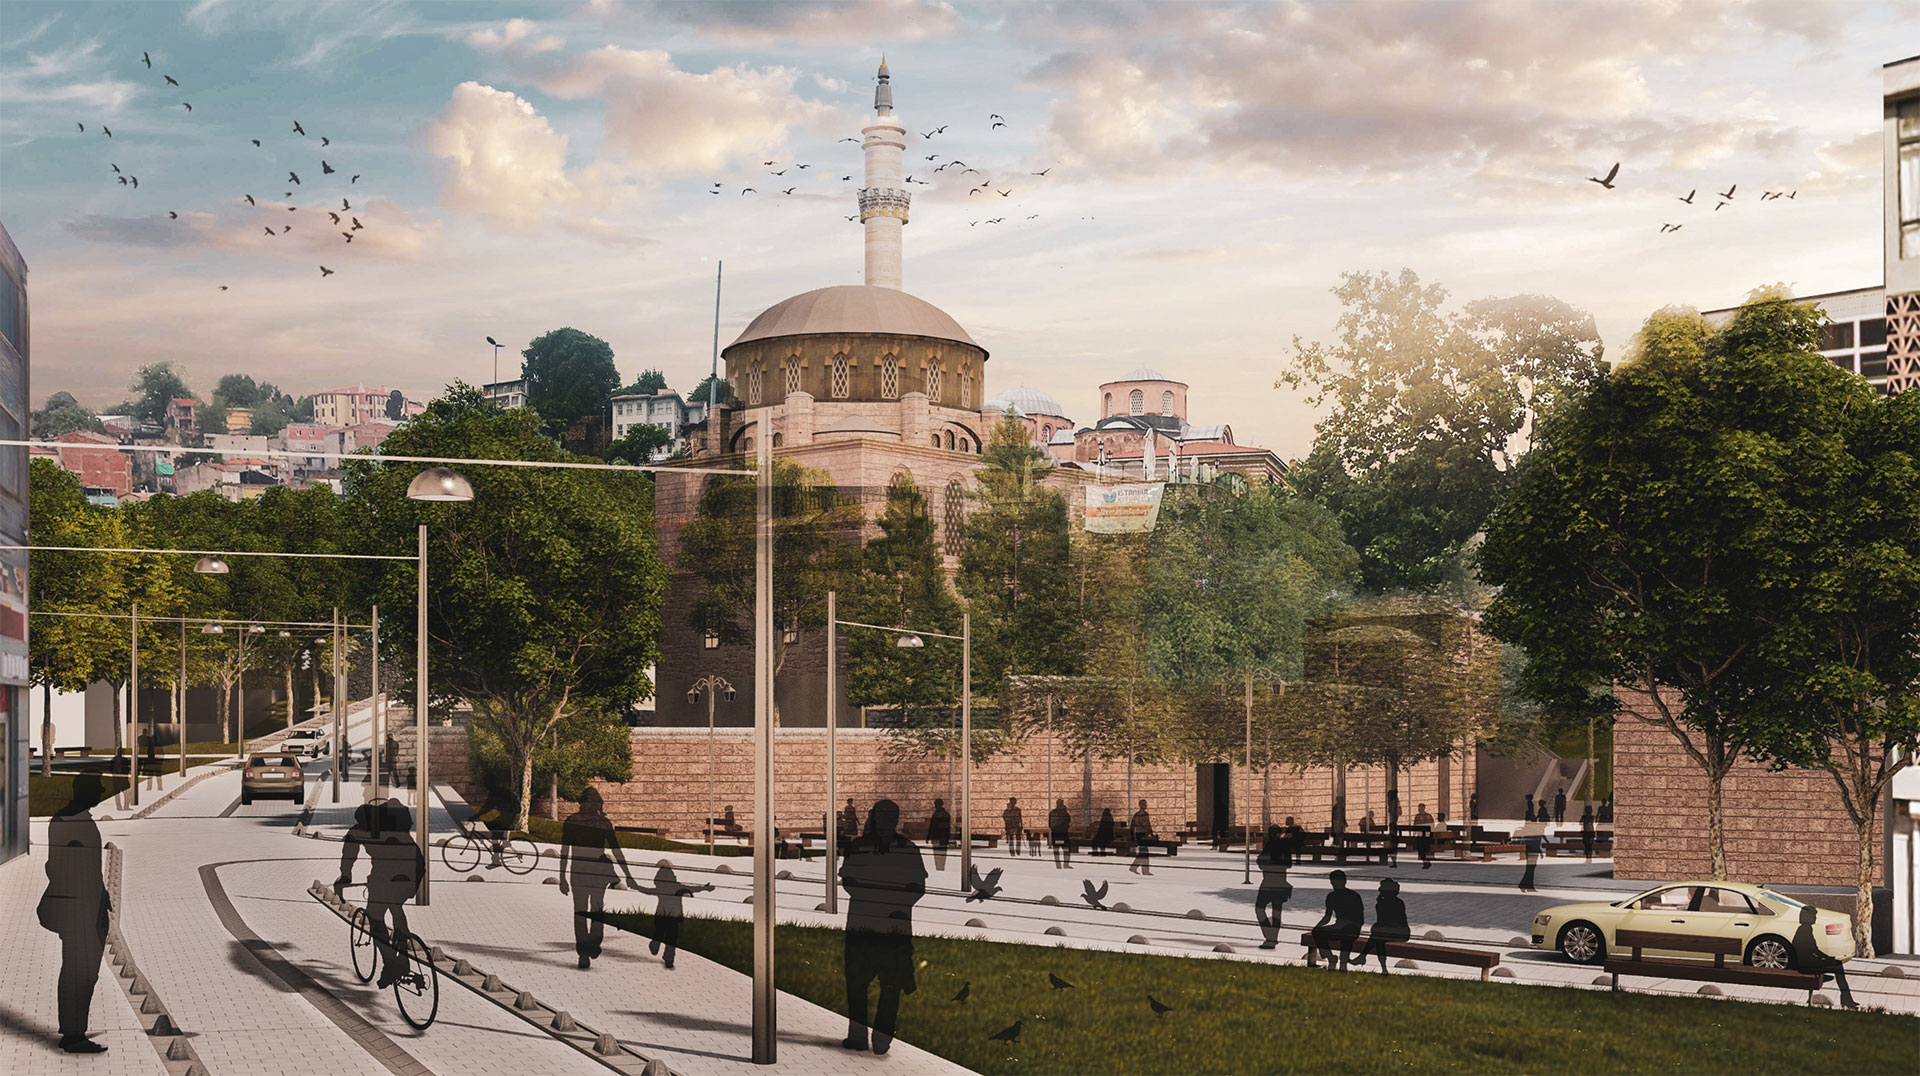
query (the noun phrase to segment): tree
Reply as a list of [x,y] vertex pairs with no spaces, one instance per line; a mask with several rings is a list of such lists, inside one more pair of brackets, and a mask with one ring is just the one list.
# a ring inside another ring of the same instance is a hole
[[277,387],[267,383],[258,383],[249,375],[229,374],[221,377],[213,391],[213,397],[231,407],[253,408],[278,396]]
[[1486,580],[1503,588],[1485,618],[1493,635],[1526,648],[1528,692],[1575,707],[1623,711],[1622,693],[1642,702],[1631,715],[1665,728],[1706,776],[1709,857],[1714,878],[1727,877],[1721,790],[1725,775],[1765,727],[1743,696],[1740,670],[1754,658],[1782,601],[1780,587],[1800,584],[1799,535],[1820,518],[1800,508],[1801,452],[1819,448],[1845,377],[1817,354],[1818,311],[1758,291],[1725,330],[1715,332],[1690,310],[1664,310],[1647,319],[1629,362],[1602,378],[1580,402],[1543,422],[1538,446],[1521,467],[1516,492],[1492,515],[1481,559]]
[[671,447],[673,438],[667,427],[648,423],[637,423],[629,428],[626,434],[609,445],[606,455],[608,461],[640,465],[651,462],[655,457],[655,452]]
[[725,378],[717,378],[711,375],[702,380],[687,397],[687,403],[709,405],[717,389],[718,404],[722,406],[737,403],[730,384]]
[[1070,529],[1064,497],[1039,485],[1052,468],[1044,452],[1034,447],[1022,424],[1010,414],[995,427],[977,473],[977,508],[966,518],[964,546],[959,559],[958,587],[973,613],[976,678],[996,682],[1007,676],[1075,674],[1080,668],[1080,645],[1073,598]]
[[385,405],[385,415],[388,419],[398,421],[405,418],[405,398],[403,393],[396,389],[391,391]]
[[1310,403],[1334,405],[1318,426],[1314,454],[1294,475],[1296,486],[1334,509],[1361,559],[1361,583],[1367,590],[1423,589],[1439,583],[1446,564],[1479,529],[1509,487],[1516,446],[1528,438],[1539,416],[1561,406],[1596,378],[1603,366],[1601,346],[1589,315],[1550,297],[1531,295],[1475,301],[1456,314],[1444,310],[1447,292],[1403,269],[1399,275],[1348,272],[1333,290],[1343,304],[1337,344],[1295,342],[1296,358],[1277,385],[1311,386]]
[[[866,543],[857,573],[850,573],[842,617],[856,621],[958,635],[961,627],[960,605],[949,586],[935,539],[935,525],[923,495],[910,477],[902,476],[889,486],[885,506],[876,521],[881,533]],[[953,753],[951,727],[958,708],[962,654],[950,640],[929,639],[923,648],[901,649],[894,634],[858,629],[847,634],[846,697],[851,705],[896,707],[897,719],[890,727],[898,740],[913,744],[921,753],[939,756]]]
[[648,369],[641,372],[634,382],[620,389],[619,395],[654,395],[668,388],[664,372],[658,369]]
[[58,392],[49,397],[43,409],[31,414],[31,432],[33,437],[44,439],[55,439],[62,434],[79,430],[104,433],[106,428],[90,410],[80,405],[70,393]]
[[[40,613],[29,634],[30,680],[46,692],[42,729],[42,776],[51,775],[52,739],[51,692],[83,691],[88,683],[101,677],[108,656],[125,653],[125,622],[107,618],[127,611],[123,555],[48,551],[31,552],[28,576],[30,607]],[[88,503],[78,478],[43,458],[30,461],[29,490],[29,528],[36,545],[124,548],[123,530],[113,513]]]
[[[349,460],[343,469],[348,496],[347,533],[362,536],[363,551],[387,553],[414,548],[416,524],[428,527],[428,639],[433,699],[468,701],[477,724],[503,744],[517,776],[520,829],[526,827],[536,752],[560,725],[598,713],[609,723],[653,690],[645,670],[656,656],[665,573],[653,542],[651,481],[632,473],[475,466],[462,469],[476,493],[473,504],[433,504],[407,500],[406,490],[418,468]],[[540,431],[530,410],[498,410],[471,386],[457,383],[387,440],[393,454],[547,461],[570,460]],[[413,606],[417,576],[413,565],[388,564],[366,586],[364,596],[395,610]],[[399,616],[382,635],[387,657],[402,668],[410,667],[416,641],[413,617]]]
[[603,413],[612,394],[620,383],[610,345],[598,338],[571,327],[551,331],[533,340],[523,352],[522,377],[527,381],[528,403],[538,413],[548,430],[557,433],[565,430],[578,419]]
[[158,425],[164,424],[169,404],[173,399],[191,397],[191,392],[171,362],[162,361],[140,367],[129,387],[138,394],[131,406],[132,415],[141,422]]

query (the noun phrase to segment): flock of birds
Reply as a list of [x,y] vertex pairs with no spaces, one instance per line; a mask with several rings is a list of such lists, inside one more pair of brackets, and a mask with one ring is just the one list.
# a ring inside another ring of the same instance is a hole
[[[354,214],[349,198],[342,196],[339,210],[323,207],[317,211],[326,213],[332,226],[339,227],[345,244],[352,244],[355,233],[366,227]],[[132,190],[140,189],[138,176],[123,171],[117,163],[108,161],[120,185]],[[294,224],[286,223],[276,229],[270,224],[263,225],[263,233],[270,237],[284,236],[293,230]],[[296,171],[289,170],[284,186],[304,188],[308,186]],[[319,160],[321,176],[331,176],[340,172],[324,157]],[[302,124],[295,119],[291,124],[291,133],[304,139],[309,137]],[[257,209],[262,208],[251,193],[240,195],[239,200]],[[154,64],[149,52],[143,51],[140,61],[150,73]],[[180,89],[181,83],[172,76],[163,72],[162,77],[166,85]],[[336,274],[336,270],[321,264],[318,268],[322,278]],[[110,140],[113,136],[110,127],[101,122],[98,129]],[[322,149],[330,147],[330,137],[321,136],[319,142]],[[178,210],[167,210],[169,219],[177,221],[180,217]],[[248,139],[255,148],[264,148],[262,139]],[[182,101],[181,105],[189,114],[195,110],[190,102]],[[350,174],[349,185],[357,183],[362,174]],[[287,204],[286,211],[296,213],[301,207]],[[76,125],[83,134],[87,129],[84,122],[76,121]],[[218,290],[224,292],[230,290],[228,285],[219,285]],[[292,198],[295,191],[287,190],[284,197]]]
[[[969,198],[983,195],[1010,198],[1016,192],[1010,180],[989,178],[986,173],[962,160],[944,158],[937,153],[924,156],[924,163],[942,162],[927,170],[928,174],[946,173],[951,169],[960,169],[952,175],[978,177],[966,180]],[[782,179],[792,172],[803,172],[814,168],[813,164],[768,160],[760,163],[770,169],[768,175]],[[933,186],[936,181],[920,178],[920,172],[905,174],[903,184]],[[918,132],[924,142],[946,133],[950,124]],[[989,131],[1008,126],[1004,117],[996,113],[988,116]],[[970,226],[1002,224],[1009,217],[997,216],[968,222]],[[797,185],[784,187],[770,186],[769,193],[776,190],[782,196],[793,196],[802,189]],[[726,182],[712,181],[706,193],[719,196],[726,188]],[[741,196],[761,193],[757,187],[743,185],[737,190]],[[1050,167],[1027,175],[1044,179],[1054,168]],[[838,176],[838,183],[852,182],[856,177],[852,173]],[[860,138],[845,137],[836,142],[861,144]],[[858,213],[844,216],[847,221],[858,221]],[[1038,219],[1039,213],[1024,216],[1027,221]]]
[[[1620,171],[1620,163],[1616,161],[1604,177],[1588,176],[1587,180],[1595,183],[1607,190],[1617,189],[1615,181]],[[1713,208],[1714,213],[1734,202],[1738,183],[1730,185],[1726,192],[1710,192],[1711,196],[1718,199]],[[1783,199],[1793,200],[1797,198],[1797,188],[1783,191],[1768,190],[1761,193],[1760,202]],[[1685,196],[1676,196],[1677,200],[1689,205],[1704,204],[1695,202],[1699,192],[1697,188],[1689,191]],[[1682,230],[1683,224],[1663,222],[1658,231],[1663,234]]]

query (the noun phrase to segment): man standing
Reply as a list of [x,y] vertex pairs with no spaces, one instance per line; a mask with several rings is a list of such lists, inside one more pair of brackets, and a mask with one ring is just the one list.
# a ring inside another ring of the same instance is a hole
[[1129,868],[1130,872],[1145,874],[1152,874],[1148,858],[1149,842],[1155,837],[1145,798],[1138,801],[1138,809],[1130,819],[1129,830],[1130,842],[1135,853],[1134,861]]
[[1566,799],[1564,787],[1556,791],[1553,803],[1553,819],[1556,824],[1564,822]]
[[1064,799],[1057,799],[1055,806],[1048,816],[1049,839],[1056,868],[1065,868],[1070,865],[1071,847],[1071,816],[1064,804]]
[[935,798],[926,834],[929,844],[933,849],[935,869],[944,871],[948,845],[952,837],[952,825],[951,818],[942,798]]
[[1004,839],[1013,855],[1020,855],[1023,832],[1023,814],[1018,805],[1017,798],[1010,797],[1006,808],[1003,812]]
[[342,896],[344,888],[351,883],[353,866],[363,847],[368,859],[366,911],[381,966],[379,988],[391,987],[406,971],[404,955],[408,928],[404,905],[416,895],[424,869],[424,858],[412,835],[411,812],[394,799],[369,799],[356,809],[354,824],[344,840],[340,863],[340,874],[333,886],[336,896]]
[[[1347,887],[1345,870],[1336,869],[1328,875],[1332,888],[1327,897],[1323,917],[1311,930],[1321,956],[1330,970],[1344,970],[1350,963],[1350,954],[1364,923],[1364,906],[1360,896]],[[1334,943],[1338,943],[1338,963],[1334,958]]]
[[[897,832],[900,810],[892,800],[876,801],[868,816],[868,833],[852,844],[840,871],[840,879],[849,896],[844,956],[849,1022],[844,1048],[886,1054],[894,1036],[900,996],[916,990],[912,938],[912,907],[925,893],[926,871],[918,848]],[[872,1025],[866,1023],[868,987],[877,979],[879,990]]]
[[1256,895],[1256,916],[1264,936],[1259,948],[1272,949],[1277,948],[1282,912],[1293,891],[1286,875],[1293,861],[1291,840],[1279,826],[1269,828],[1257,860],[1261,870],[1261,883]]
[[616,862],[629,887],[638,889],[609,818],[604,814],[601,793],[590,787],[581,795],[580,809],[563,823],[558,875],[561,895],[573,895],[575,945],[580,969],[589,969],[592,959],[601,955],[604,931],[604,894],[615,880],[614,869]]
[[61,937],[62,961],[57,986],[60,1049],[71,1054],[102,1053],[108,1048],[87,1038],[89,1012],[108,933],[111,902],[103,881],[101,836],[90,811],[102,795],[103,784],[97,774],[81,773],[73,776],[71,801],[57,810],[48,825],[46,874],[49,883],[37,910],[41,926]]

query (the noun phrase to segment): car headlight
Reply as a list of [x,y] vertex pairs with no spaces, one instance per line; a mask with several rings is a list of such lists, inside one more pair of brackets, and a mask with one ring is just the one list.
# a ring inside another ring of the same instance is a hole
[[1546,926],[1550,921],[1550,915],[1546,913],[1536,914],[1533,920],[1534,925],[1539,926]]

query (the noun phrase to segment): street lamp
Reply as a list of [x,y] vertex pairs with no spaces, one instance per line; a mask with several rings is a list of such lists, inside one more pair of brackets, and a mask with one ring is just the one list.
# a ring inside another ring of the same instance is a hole
[[[417,529],[416,727],[415,804],[417,814],[417,841],[420,849],[422,866],[416,903],[425,907],[429,902],[430,837],[428,723],[427,524],[422,520]],[[474,493],[470,483],[459,473],[442,465],[419,472],[409,483],[406,496],[411,500],[448,503],[473,501]]]
[[229,574],[230,568],[226,560],[219,556],[201,556],[194,566],[194,572],[202,574]]
[[503,345],[499,344],[493,337],[487,335],[486,342],[494,348],[493,383],[498,384],[498,360],[499,350]]
[[697,705],[704,694],[706,699],[709,724],[709,792],[706,824],[708,855],[714,855],[713,827],[714,823],[715,781],[715,705],[718,696],[724,695],[724,701],[733,702],[736,696],[736,690],[728,681],[717,675],[709,675],[694,682],[687,692],[689,705]]

